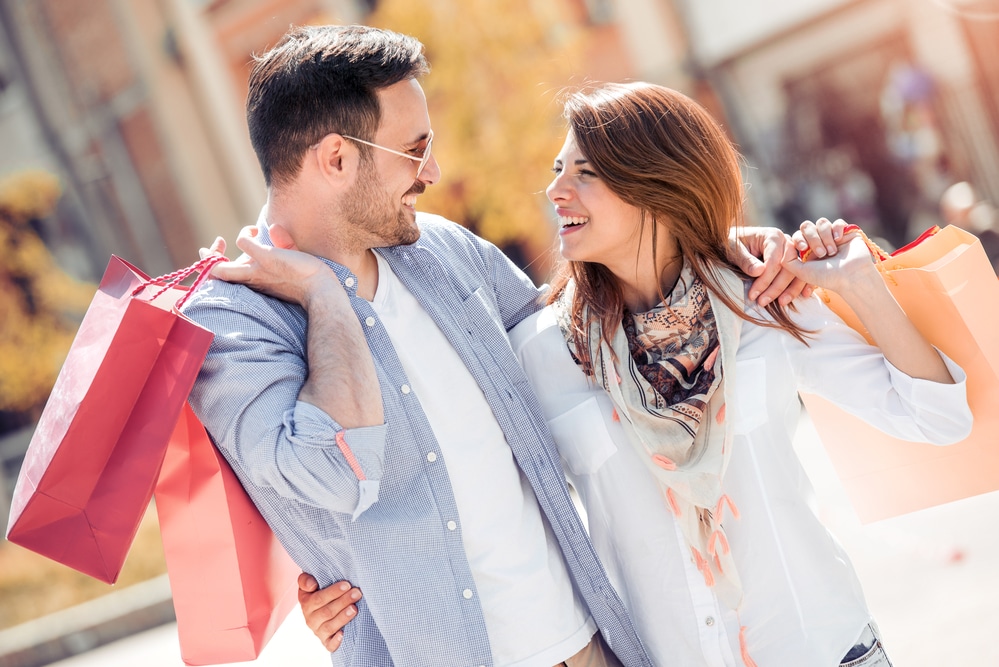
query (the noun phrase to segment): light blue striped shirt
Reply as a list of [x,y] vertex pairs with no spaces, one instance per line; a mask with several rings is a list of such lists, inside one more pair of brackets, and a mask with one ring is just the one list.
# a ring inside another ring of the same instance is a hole
[[[357,618],[345,628],[343,645],[333,656],[333,665],[438,667],[494,665],[485,624],[459,531],[449,531],[445,524],[458,513],[445,466],[434,454],[441,450],[386,332],[370,303],[356,295],[356,278],[342,266],[327,261],[344,285],[373,355],[384,403],[385,425],[345,430],[321,409],[296,400],[307,376],[306,317],[301,308],[223,281],[209,280],[185,308],[185,313],[217,334],[191,396],[193,408],[290,555],[324,587],[344,578],[363,590]],[[482,390],[561,547],[573,581],[605,638],[625,665],[652,665],[622,604],[599,563],[568,494],[559,458],[537,401],[507,339],[507,331],[538,308],[539,289],[496,248],[455,223],[420,213],[421,240],[412,245],[377,250],[440,328]],[[340,433],[354,460],[335,441]]]

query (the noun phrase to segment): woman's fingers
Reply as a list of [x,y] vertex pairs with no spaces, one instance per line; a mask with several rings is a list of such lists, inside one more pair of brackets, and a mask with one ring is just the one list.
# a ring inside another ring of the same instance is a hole
[[856,231],[847,231],[850,226],[841,219],[831,222],[825,218],[820,218],[814,222],[807,220],[801,223],[799,230],[793,234],[792,239],[795,248],[803,260],[830,257],[835,255],[839,252],[839,248],[854,237]]
[[361,591],[352,587],[347,581],[338,582],[324,589],[319,589],[316,580],[308,574],[302,573],[298,579],[299,590],[298,596],[303,615],[308,626],[330,652],[336,651],[342,642],[343,636],[342,630],[357,614],[356,602],[362,598]]

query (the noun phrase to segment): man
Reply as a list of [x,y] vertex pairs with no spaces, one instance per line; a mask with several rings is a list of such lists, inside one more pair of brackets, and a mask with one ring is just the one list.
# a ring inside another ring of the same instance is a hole
[[247,108],[251,138],[268,186],[268,202],[257,225],[236,241],[245,256],[215,268],[215,280],[193,297],[185,312],[217,334],[191,398],[192,406],[291,556],[323,586],[347,579],[365,590],[333,663],[347,665],[651,665],[650,661],[596,557],[568,496],[558,458],[538,406],[505,336],[507,331],[538,306],[539,289],[496,248],[453,223],[414,211],[418,195],[441,176],[431,150],[433,134],[419,77],[429,70],[418,41],[402,35],[359,26],[296,28],[257,62],[251,75]]

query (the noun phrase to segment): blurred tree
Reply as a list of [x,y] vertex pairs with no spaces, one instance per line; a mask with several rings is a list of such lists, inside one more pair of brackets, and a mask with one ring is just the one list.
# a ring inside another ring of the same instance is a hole
[[38,418],[69,348],[81,319],[95,291],[94,286],[76,281],[60,270],[38,234],[40,220],[51,213],[61,193],[61,187],[56,177],[44,171],[22,171],[0,180],[0,333],[0,434],[31,424]]
[[544,193],[550,175],[547,170],[561,145],[564,127],[554,98],[571,74],[570,67],[579,41],[572,6],[565,0],[508,0],[500,11],[492,0],[438,0],[434,2],[382,0],[367,23],[417,36],[425,45],[433,72],[424,82],[435,131],[434,152],[444,173],[441,184],[427,190],[420,207],[461,223],[503,248],[538,280],[546,279],[555,230]]

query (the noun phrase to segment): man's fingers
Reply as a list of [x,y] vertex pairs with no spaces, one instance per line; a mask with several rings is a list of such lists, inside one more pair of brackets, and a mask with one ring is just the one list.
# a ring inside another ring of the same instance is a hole
[[778,297],[778,301],[780,305],[785,307],[800,295],[805,295],[806,290],[811,293],[810,286],[803,280],[795,277]]
[[[784,271],[783,264],[788,255],[793,255],[795,251],[788,236],[782,233],[777,237],[768,237],[763,248],[763,268],[750,287],[749,296],[750,300],[757,301],[761,306],[765,306],[781,292],[790,280],[783,276]],[[769,295],[765,303],[761,300],[764,295]]]
[[781,270],[781,266],[775,266],[771,264],[761,264],[762,269],[751,285],[749,293],[749,297],[751,301],[758,301],[763,294],[778,276]]
[[780,267],[773,277],[769,282],[765,282],[764,278],[770,278],[766,275],[756,279],[751,287],[750,295],[752,295],[754,291],[758,291],[758,296],[755,300],[759,305],[764,307],[779,297],[791,283],[795,280],[795,276],[789,271]]
[[203,259],[215,254],[224,255],[226,250],[226,241],[219,235],[214,241],[209,248],[199,248],[199,258]]
[[280,225],[274,224],[269,229],[269,235],[272,242],[275,247],[286,249],[297,250],[297,246],[286,229]]
[[258,240],[259,231],[256,227],[248,226],[242,229],[238,235],[236,241],[236,246],[243,252],[252,257],[258,256],[257,250],[265,248]]
[[252,267],[245,262],[237,261],[231,261],[227,262],[220,262],[214,266],[211,275],[216,278],[229,282],[245,284],[251,280],[252,276]]
[[732,252],[729,253],[730,257],[742,272],[751,277],[756,277],[765,271],[765,265],[756,257],[741,243],[736,242],[732,247]]

